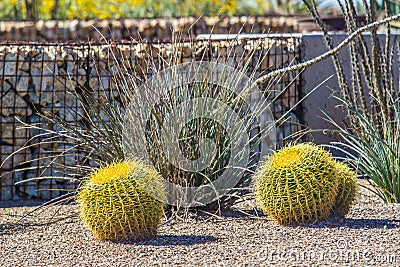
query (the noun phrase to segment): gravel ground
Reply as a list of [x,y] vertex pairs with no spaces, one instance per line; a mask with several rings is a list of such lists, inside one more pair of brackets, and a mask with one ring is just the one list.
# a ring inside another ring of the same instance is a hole
[[[0,203],[0,232],[0,266],[155,266],[400,266],[400,204],[385,204],[363,188],[357,202],[346,219],[332,219],[322,222],[316,222],[311,225],[287,227],[279,226],[264,217],[255,218],[236,211],[225,211],[221,218],[202,214],[190,214],[186,220],[173,219],[163,223],[158,237],[145,242],[125,243],[100,242],[93,238],[90,232],[84,228],[76,217],[67,218],[49,225],[40,225],[47,217],[52,216],[58,211],[57,217],[76,213],[76,205],[66,205],[61,208],[52,207],[29,218],[30,226],[15,226],[15,222],[21,214],[31,211],[36,207],[22,206],[10,207],[10,203]],[[249,204],[240,205],[241,209],[251,209],[252,200]]]

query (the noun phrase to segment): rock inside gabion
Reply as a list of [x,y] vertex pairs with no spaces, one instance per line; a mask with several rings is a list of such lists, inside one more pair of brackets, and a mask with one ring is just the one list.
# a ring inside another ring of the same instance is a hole
[[348,213],[356,198],[358,191],[357,174],[349,168],[346,164],[339,162],[335,162],[334,165],[335,170],[338,181],[338,192],[333,210],[335,215],[343,217]]
[[156,235],[159,226],[161,222],[166,195],[161,176],[154,170],[145,166],[136,160],[127,160],[121,162],[113,163],[107,166],[100,168],[88,177],[78,192],[77,201],[79,205],[80,215],[81,219],[90,231],[100,240],[121,241],[138,241],[147,239]]
[[255,193],[257,202],[261,207],[264,213],[271,217],[280,224],[286,224],[305,223],[327,218],[331,214],[338,192],[338,180],[333,166],[334,162],[330,153],[319,147],[310,143],[301,144],[288,146],[268,158],[258,169],[254,177]]

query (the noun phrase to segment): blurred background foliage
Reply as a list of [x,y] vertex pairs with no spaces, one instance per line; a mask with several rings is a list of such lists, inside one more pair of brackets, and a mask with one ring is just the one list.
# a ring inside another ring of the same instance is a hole
[[[195,16],[217,16],[250,15],[255,16],[275,13],[284,14],[308,13],[307,9],[304,5],[301,0],[191,0],[83,0],[0,0],[0,19],[17,20],[34,19],[87,19],[91,18],[104,19],[112,18],[116,19],[121,18],[154,17],[172,17]],[[317,4],[322,7],[327,11],[331,10],[335,4],[336,0],[316,0]]]

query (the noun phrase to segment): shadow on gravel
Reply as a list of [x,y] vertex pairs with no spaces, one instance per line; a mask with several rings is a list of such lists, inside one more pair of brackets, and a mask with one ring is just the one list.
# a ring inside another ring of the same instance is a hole
[[28,228],[29,226],[30,225],[25,225],[13,223],[4,223],[0,224],[0,237],[2,236],[15,234],[16,232],[21,231]]
[[212,236],[186,235],[159,235],[161,236],[156,236],[156,237],[149,240],[138,242],[122,242],[122,244],[148,245],[153,246],[190,246],[198,244],[204,244],[214,242],[218,240],[218,239]]
[[46,202],[42,200],[20,200],[18,201],[0,201],[0,208],[5,208],[22,207],[34,207],[43,205]]
[[346,218],[344,219],[331,219],[327,221],[323,221],[308,225],[304,225],[305,227],[312,228],[340,228],[342,227],[354,229],[379,229],[377,228],[385,229],[389,229],[400,228],[400,220],[394,219],[393,220],[389,219],[358,219]]
[[236,210],[232,210],[226,209],[228,210],[223,210],[220,215],[225,218],[249,218],[264,217],[262,212],[258,209],[254,209]]

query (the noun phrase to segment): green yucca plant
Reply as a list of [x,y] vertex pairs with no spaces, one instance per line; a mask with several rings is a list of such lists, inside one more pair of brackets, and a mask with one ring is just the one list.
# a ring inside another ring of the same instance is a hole
[[334,206],[338,192],[338,181],[335,170],[333,167],[333,161],[330,153],[319,147],[310,143],[305,143],[297,145],[288,146],[268,158],[264,164],[258,169],[254,177],[254,182],[256,199],[264,212],[280,224],[284,224],[305,223],[329,217]]
[[77,196],[77,201],[79,205],[80,217],[86,226],[95,236],[101,240],[121,241],[132,240],[137,241],[146,239],[155,235],[160,224],[163,215],[166,195],[165,189],[160,175],[154,170],[144,166],[136,160],[125,160],[125,161],[113,163],[107,166],[101,167],[88,177],[79,190]]
[[383,138],[380,130],[370,121],[369,115],[358,110],[347,101],[341,97],[336,97],[354,117],[358,119],[358,123],[361,127],[363,133],[362,137],[352,129],[343,127],[334,121],[329,115],[325,114],[330,122],[337,128],[336,132],[343,138],[343,141],[333,143],[334,146],[341,151],[352,161],[364,178],[367,178],[372,187],[367,187],[384,201],[390,203],[400,203],[400,142],[399,138],[400,126],[400,117],[398,100],[391,101],[390,108],[394,110],[394,121],[387,123],[380,118],[375,118],[382,122],[387,136]]

